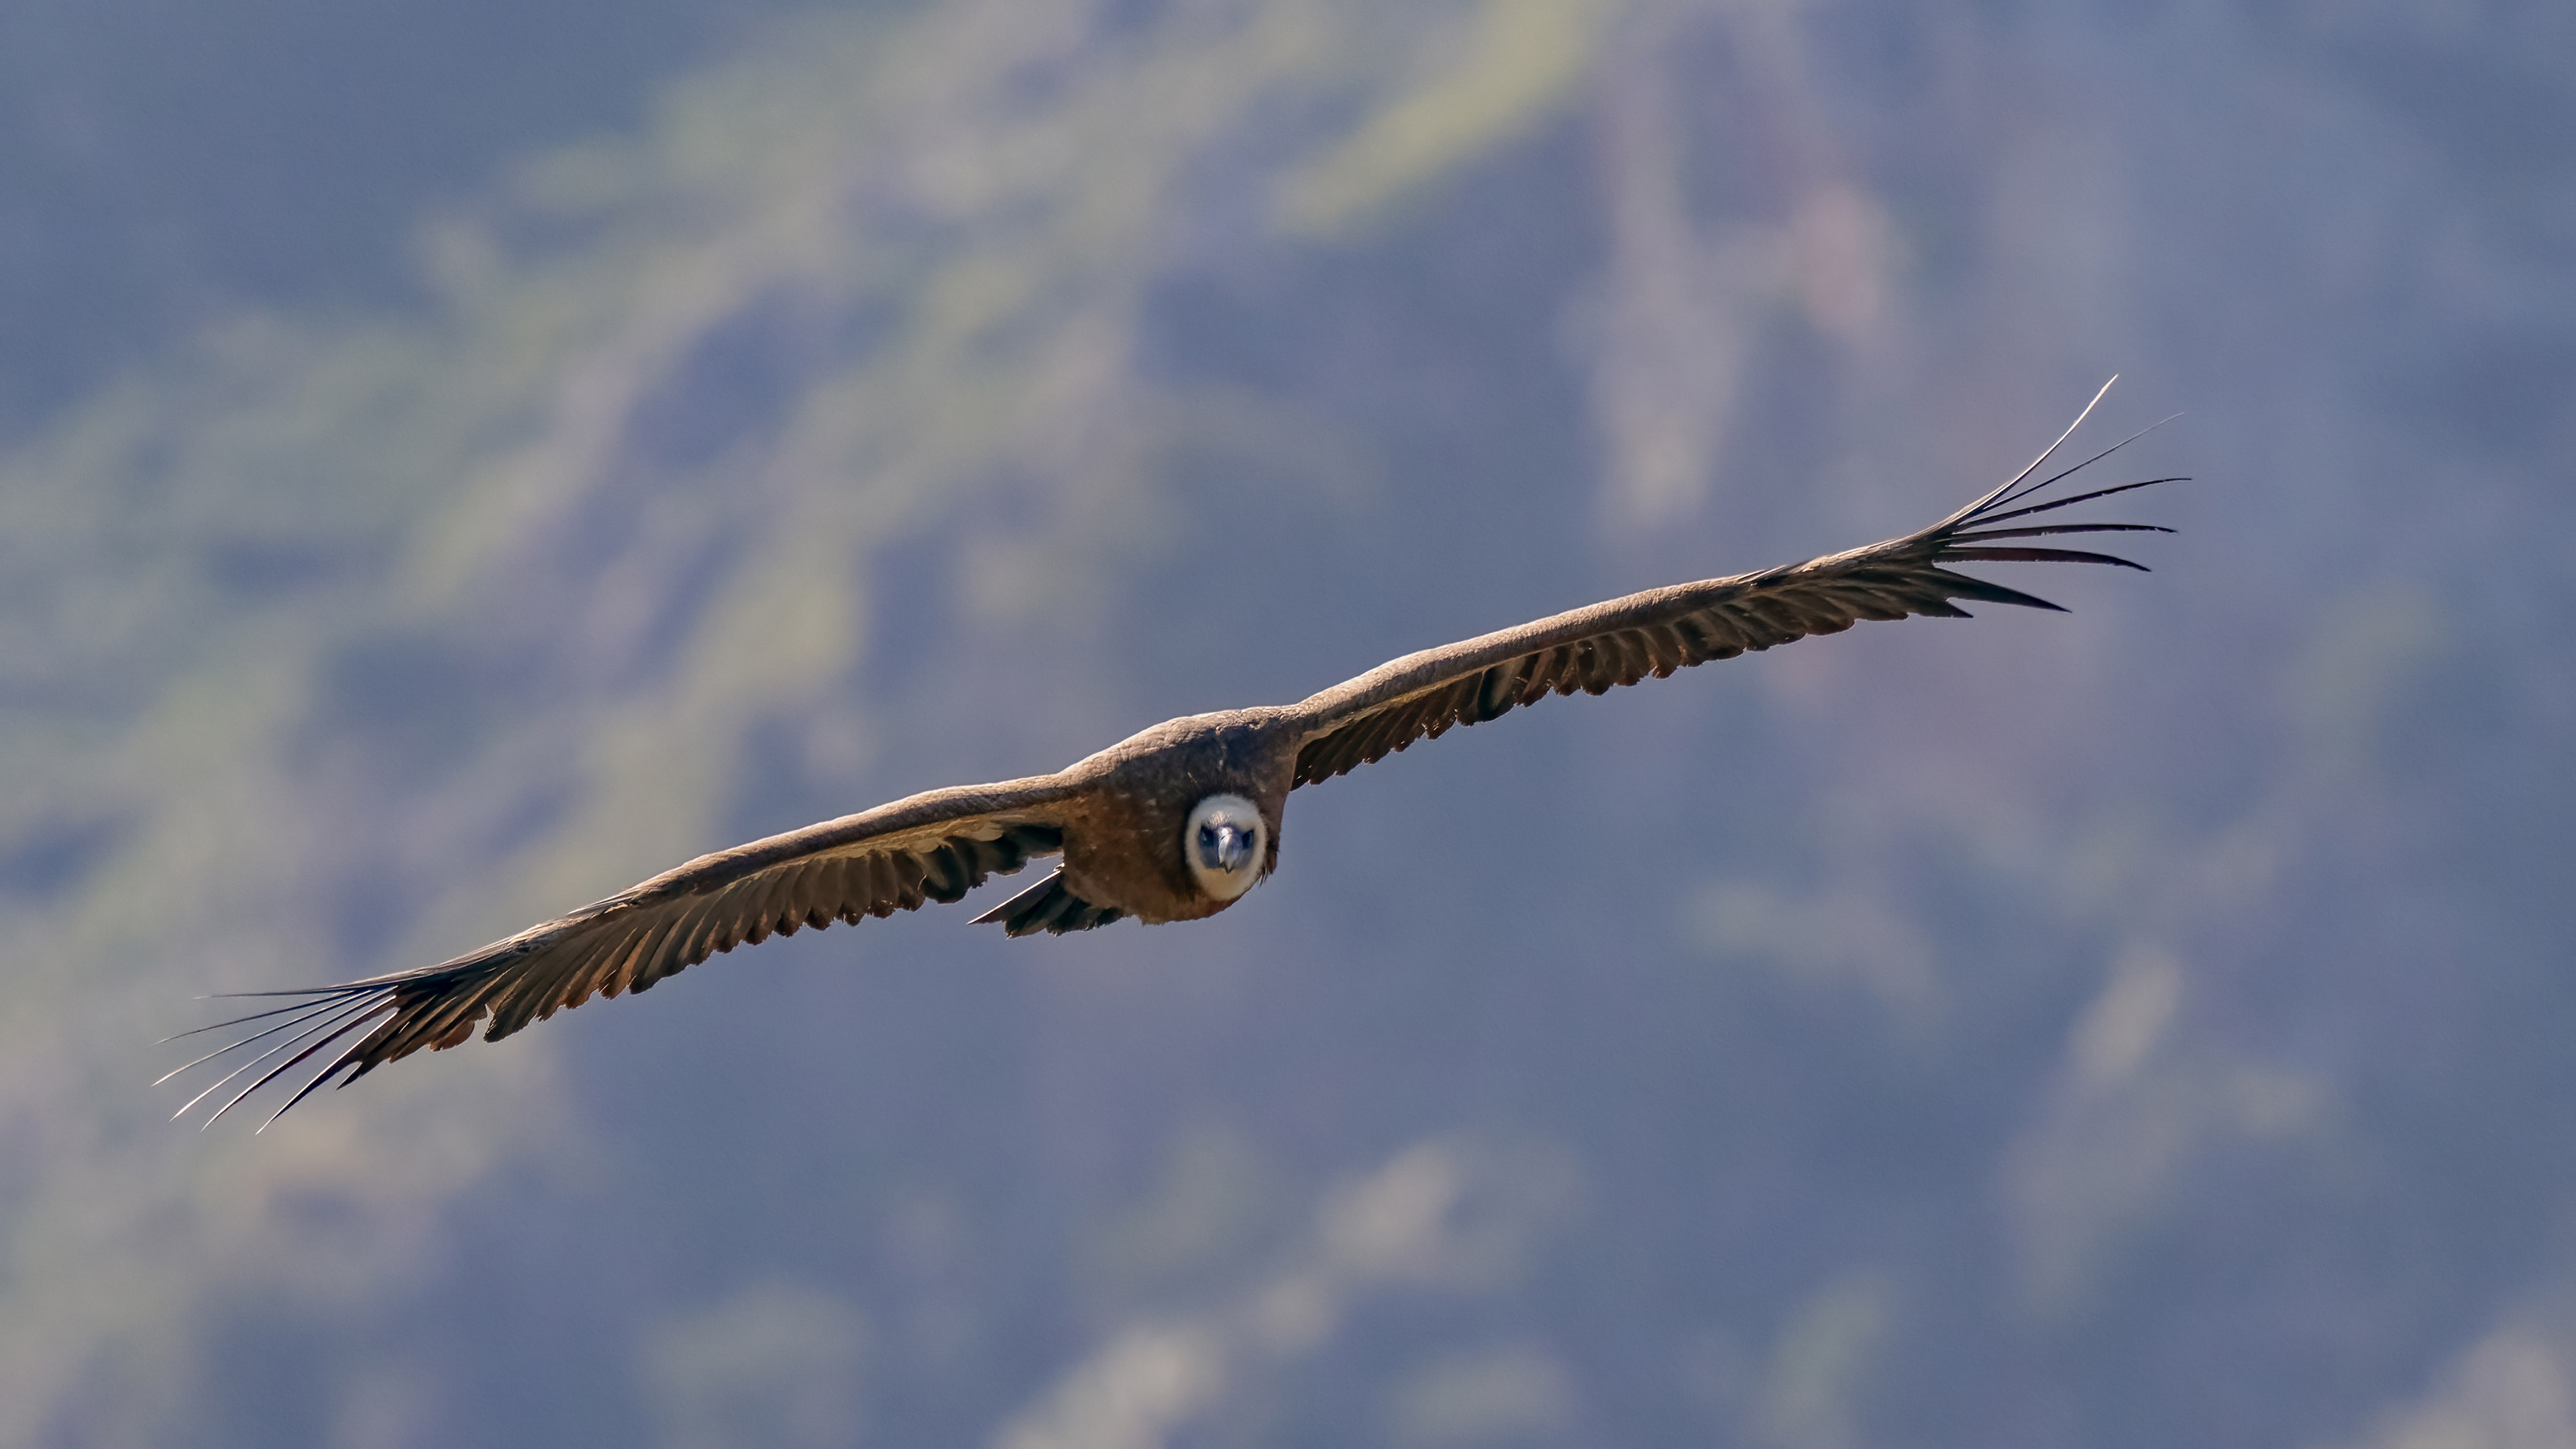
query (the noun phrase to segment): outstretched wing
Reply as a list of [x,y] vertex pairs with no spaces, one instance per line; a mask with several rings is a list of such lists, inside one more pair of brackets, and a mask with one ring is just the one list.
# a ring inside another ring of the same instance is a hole
[[327,987],[251,994],[291,998],[289,1004],[199,1030],[265,1023],[261,1029],[187,1065],[193,1067],[254,1046],[259,1052],[180,1109],[183,1114],[245,1076],[251,1080],[217,1108],[208,1124],[257,1089],[319,1055],[326,1063],[277,1113],[337,1076],[344,1083],[414,1051],[459,1045],[484,1021],[486,1040],[496,1040],[592,997],[642,990],[714,954],[795,931],[959,900],[977,884],[1063,848],[1062,804],[1080,788],[1059,775],[935,791],[696,859],[617,895],[439,965]]
[[1306,726],[1294,776],[1297,785],[1321,782],[1459,725],[1480,723],[1555,694],[1594,694],[1700,663],[1847,628],[1859,620],[1892,620],[1914,615],[1968,617],[1956,598],[2057,610],[2046,600],[1943,568],[1958,562],[2061,561],[2144,567],[2107,554],[2024,544],[2021,540],[2056,534],[2170,530],[2137,524],[2049,521],[2014,524],[2067,506],[2180,478],[2153,478],[2035,504],[2025,501],[2135,438],[2127,439],[2037,483],[2027,483],[2092,411],[2090,403],[2074,425],[2015,478],[1930,528],[1864,548],[1762,572],[1650,590],[1398,659],[1308,699],[1288,710]]

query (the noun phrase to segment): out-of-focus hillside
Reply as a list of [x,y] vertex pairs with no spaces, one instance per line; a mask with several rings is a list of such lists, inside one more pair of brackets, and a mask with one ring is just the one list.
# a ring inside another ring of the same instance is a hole
[[[140,363],[92,372],[14,356],[0,374],[64,381],[0,459],[0,921],[17,944],[0,1023],[0,1443],[1002,1444],[2506,1445],[2576,1439],[2576,1074],[2569,938],[2576,426],[2576,29],[2553,6],[2081,7],[1978,15],[1873,4],[990,0],[777,17],[669,0],[655,39],[600,64],[685,70],[638,123],[364,196],[418,217],[396,242],[357,224],[327,262],[131,323]],[[1046,770],[1171,713],[1293,699],[1398,653],[1626,590],[1847,547],[1922,524],[2019,465],[2115,370],[2098,442],[2181,408],[2117,467],[2200,479],[2134,496],[2154,574],[2014,573],[2075,612],[1875,627],[1466,731],[1293,798],[1280,874],[1216,922],[1011,943],[956,909],[801,936],[313,1100],[263,1134],[165,1126],[193,997],[391,970],[461,951],[705,850],[928,787]]]

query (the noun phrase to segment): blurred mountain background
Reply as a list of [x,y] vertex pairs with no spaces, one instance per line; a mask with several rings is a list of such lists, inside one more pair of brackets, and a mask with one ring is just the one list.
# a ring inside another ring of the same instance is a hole
[[[2176,1446],[2409,1449],[2576,1444],[2576,766],[2576,10],[2537,2],[1901,6],[1860,0],[969,0],[806,9],[768,0],[395,4],[20,0],[0,25],[0,924],[0,1443],[42,1445],[494,1444]],[[1045,771],[1173,713],[1295,699],[1396,654],[1640,587],[1772,564],[1916,528],[2019,467],[2115,371],[2095,443],[2181,410],[2100,478],[2195,474],[2106,511],[2181,529],[2129,549],[2158,571],[1998,569],[2075,611],[1874,626],[1468,731],[1294,797],[1279,875],[1215,922],[1013,943],[946,910],[770,943],[511,1039],[411,1060],[253,1133],[167,1123],[196,997],[402,969],[467,949],[707,850],[930,787]]]

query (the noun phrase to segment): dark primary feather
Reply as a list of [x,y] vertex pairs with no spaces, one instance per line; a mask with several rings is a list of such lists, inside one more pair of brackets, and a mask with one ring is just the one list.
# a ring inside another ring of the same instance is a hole
[[1685,667],[1844,629],[1861,620],[1970,616],[1952,600],[1963,599],[2053,610],[2060,606],[2023,592],[1951,571],[1941,565],[1966,562],[2083,562],[2144,569],[2131,560],[2097,552],[1999,542],[2062,534],[2171,531],[2142,523],[2056,522],[2003,528],[1998,524],[2181,478],[2148,479],[2034,504],[2022,502],[2134,440],[2133,436],[2037,483],[2024,485],[2075,429],[2071,427],[2021,474],[1938,524],[1901,538],[1795,565],[1648,591],[1393,661],[1292,707],[1310,722],[1294,775],[1297,785],[1321,782],[1460,725],[1481,723],[1554,694],[1599,693]]
[[1099,906],[1083,900],[1071,890],[1060,867],[1046,877],[974,920],[974,924],[1001,923],[1012,938],[1043,932],[1059,935],[1109,924],[1125,917],[1125,913],[1117,908]]
[[414,1051],[456,1046],[485,1022],[484,1039],[497,1040],[594,996],[640,992],[711,955],[798,930],[956,901],[985,880],[1062,849],[1062,829],[1042,817],[1047,801],[1064,790],[1051,776],[1004,785],[940,791],[703,857],[624,892],[470,954],[434,966],[330,987],[250,994],[291,998],[291,1004],[199,1030],[272,1023],[177,1071],[250,1047],[259,1052],[180,1109],[181,1114],[246,1079],[211,1115],[208,1125],[257,1089],[319,1056],[325,1063],[277,1112],[281,1113],[336,1076],[342,1084]]

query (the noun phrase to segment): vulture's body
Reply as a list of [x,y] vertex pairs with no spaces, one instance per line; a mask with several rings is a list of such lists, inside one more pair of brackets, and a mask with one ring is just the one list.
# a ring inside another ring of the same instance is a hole
[[2016,478],[1934,526],[1898,539],[1796,565],[1647,591],[1395,660],[1296,704],[1185,717],[1159,724],[1051,775],[931,792],[693,860],[620,894],[435,966],[318,989],[273,993],[294,1003],[241,1021],[275,1023],[198,1061],[260,1043],[265,1049],[188,1105],[250,1076],[213,1116],[297,1065],[323,1055],[324,1065],[279,1112],[336,1076],[344,1082],[415,1051],[460,1044],[478,1028],[491,1040],[597,995],[639,991],[714,954],[780,934],[961,899],[976,886],[1042,856],[1062,855],[1056,871],[982,917],[1017,935],[1086,929],[1127,917],[1158,924],[1216,915],[1277,865],[1283,810],[1293,788],[1325,780],[1459,725],[1481,723],[1554,694],[1591,693],[1871,620],[1964,615],[1959,599],[2056,609],[2044,600],[1942,567],[1960,561],[2071,561],[2140,566],[2108,555],[2026,544],[2035,535],[2148,530],[2137,524],[2023,522],[2067,505],[2174,479],[2151,479],[2030,505],[2029,497],[2086,465],[2022,486],[2065,440],[2064,435]]

